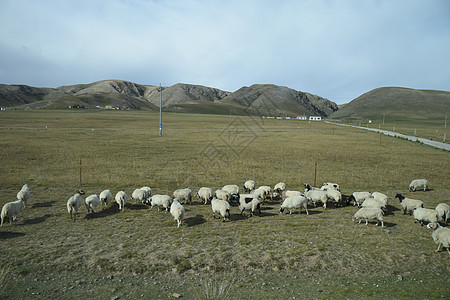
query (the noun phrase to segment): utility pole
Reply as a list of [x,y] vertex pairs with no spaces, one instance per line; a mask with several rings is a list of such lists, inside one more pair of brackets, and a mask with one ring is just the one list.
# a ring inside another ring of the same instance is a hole
[[159,136],[162,136],[162,91],[161,82],[160,85],[160,121],[159,132]]

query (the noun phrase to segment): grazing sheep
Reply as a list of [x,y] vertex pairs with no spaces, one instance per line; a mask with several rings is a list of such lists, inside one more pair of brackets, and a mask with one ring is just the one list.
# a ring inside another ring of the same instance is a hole
[[333,200],[336,205],[336,206],[342,204],[342,195],[340,191],[333,189],[327,189],[329,190],[325,190],[327,197],[329,200]]
[[146,204],[150,204],[151,205],[150,210],[152,210],[153,206],[157,206],[158,207],[158,211],[160,211],[160,207],[166,208],[165,209],[167,213],[172,203],[172,198],[168,195],[164,195],[156,194],[149,198],[146,202]]
[[27,184],[24,184],[21,189],[17,194],[17,199],[21,201],[23,201],[23,206],[26,207],[26,205],[30,198],[30,190]]
[[354,201],[353,202],[353,206],[357,205],[358,207],[368,198],[373,198],[372,194],[369,192],[353,192],[351,196],[349,197],[348,202]]
[[278,183],[274,186],[273,193],[273,197],[276,197],[280,195],[281,196],[286,189],[286,184],[284,182],[280,182]]
[[204,201],[204,204],[207,204],[209,200],[210,201],[211,201],[213,197],[213,191],[211,188],[207,187],[201,187],[197,193],[199,199]]
[[144,203],[146,199],[147,191],[142,189],[135,189],[132,194],[131,197],[134,201],[134,203],[139,202]]
[[67,206],[68,212],[70,215],[71,219],[75,222],[76,215],[78,214],[78,210],[81,205],[83,201],[82,195],[85,195],[85,192],[82,190],[77,190],[75,194],[72,197],[71,196],[67,202]]
[[91,209],[93,214],[94,213],[96,208],[101,204],[100,200],[96,194],[95,194],[88,196],[85,200],[85,206],[88,214],[89,214]]
[[229,202],[231,198],[231,194],[229,192],[222,190],[216,190],[214,196],[215,197],[222,200]]
[[261,218],[260,202],[257,196],[253,194],[241,194],[239,198],[239,208],[241,212],[241,215],[243,215],[244,211],[247,210],[251,211],[250,217],[254,215],[255,210],[257,210]]
[[331,189],[335,190],[340,191],[340,186],[338,184],[329,182],[326,182],[325,184],[324,182],[321,188],[323,190],[331,190]]
[[426,191],[428,188],[428,181],[425,179],[415,179],[414,181],[413,179],[409,185],[409,190],[410,192],[414,192],[418,189],[422,189],[423,187],[423,191]]
[[184,202],[192,204],[192,193],[191,189],[187,188],[182,188],[184,189],[178,189],[173,192],[173,196],[174,200],[176,198],[180,203],[184,203]]
[[228,215],[229,220],[231,220],[230,209],[230,204],[226,201],[220,199],[214,198],[211,201],[211,206],[213,214],[214,219],[215,218],[215,214],[216,212],[220,214],[223,218],[223,222],[227,221],[226,220],[226,216]]
[[305,193],[305,197],[312,202],[315,208],[317,202],[322,202],[323,204],[324,209],[326,209],[328,197],[327,198],[327,193],[326,191],[318,190],[310,190]]
[[415,222],[419,221],[421,224],[422,227],[426,221],[428,223],[436,222],[438,221],[438,217],[436,211],[432,209],[428,209],[420,207],[413,210],[413,214]]
[[17,216],[19,213],[23,204],[24,207],[24,201],[20,200],[16,200],[16,201],[6,203],[2,208],[1,213],[1,221],[0,226],[2,226],[4,222],[7,218],[11,225],[13,221],[16,220]]
[[379,192],[373,192],[372,195],[372,197],[378,200],[383,202],[385,206],[388,204],[388,199],[387,195],[384,194]]
[[256,185],[255,181],[251,180],[249,180],[244,183],[244,189],[246,192],[250,192],[254,190]]
[[436,207],[435,209],[438,215],[438,221],[440,222],[444,222],[446,225],[450,214],[450,207],[448,204],[444,203],[439,203]]
[[305,188],[305,193],[311,190],[321,190],[321,189],[316,187],[312,187],[309,183],[305,183],[307,184],[304,184]]
[[436,252],[439,252],[441,248],[447,248],[448,253],[450,254],[450,230],[449,228],[445,228],[441,226],[436,222],[432,222],[434,223],[429,223],[427,226],[428,228],[433,229],[432,237],[435,243],[438,244],[438,248],[437,248]]
[[257,189],[264,190],[265,194],[265,198],[263,199],[267,199],[267,197],[270,197],[272,201],[273,199],[273,194],[272,190],[270,186],[259,186],[261,187],[257,187],[259,188]]
[[251,192],[251,194],[256,195],[259,200],[264,201],[266,198],[266,189],[262,188],[260,188],[260,187],[256,189]]
[[170,212],[174,218],[177,223],[177,228],[179,228],[184,217],[185,211],[185,210],[181,203],[175,198],[172,203],[170,208]]
[[128,196],[124,191],[120,191],[116,194],[115,198],[116,204],[117,202],[119,206],[119,210],[123,211],[125,208],[126,201],[128,200]]
[[144,201],[148,199],[152,196],[152,189],[150,187],[146,186],[142,187],[141,186],[141,190],[144,190],[145,194],[145,199]]
[[374,198],[367,198],[361,205],[361,207],[373,207],[382,209],[383,211],[386,210],[386,206],[385,206],[384,202],[381,201]]
[[230,200],[235,200],[236,202],[239,198],[240,190],[239,186],[235,185],[226,185],[221,189],[228,192],[231,196]]
[[408,210],[411,216],[413,210],[416,208],[424,207],[423,201],[414,199],[404,197],[401,193],[397,193],[395,197],[396,198],[398,198],[403,209],[403,212],[405,215]]
[[105,208],[108,204],[111,200],[112,202],[112,194],[110,190],[108,189],[101,192],[99,198],[102,204],[103,203]]
[[303,196],[293,196],[286,198],[283,202],[280,207],[280,214],[282,214],[285,209],[289,209],[289,214],[292,214],[292,209],[297,208],[299,209],[299,214],[301,213],[301,209],[302,207],[306,210],[306,214],[309,215],[309,213],[307,207],[308,199]]
[[298,191],[287,190],[283,191],[282,195],[282,199],[286,199],[287,197],[296,196],[303,196],[302,192]]
[[363,207],[365,208],[360,208],[354,215],[352,218],[353,223],[354,221],[359,219],[359,224],[363,218],[366,222],[366,226],[368,224],[368,220],[377,220],[376,226],[378,226],[379,222],[381,222],[381,226],[384,227],[383,218],[383,213],[381,209],[380,208],[368,207]]

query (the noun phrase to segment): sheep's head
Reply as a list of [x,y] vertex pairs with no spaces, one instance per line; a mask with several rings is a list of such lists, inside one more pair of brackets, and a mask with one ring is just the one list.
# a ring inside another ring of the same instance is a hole
[[81,195],[85,195],[85,192],[84,191],[80,189],[81,190],[78,190],[75,192]]
[[440,225],[436,222],[431,222],[427,224],[427,228],[435,230],[436,229],[440,227]]
[[395,197],[396,198],[398,198],[400,202],[404,199],[406,198],[400,193],[397,193]]
[[282,207],[280,207],[280,214],[282,214],[284,210],[284,208]]

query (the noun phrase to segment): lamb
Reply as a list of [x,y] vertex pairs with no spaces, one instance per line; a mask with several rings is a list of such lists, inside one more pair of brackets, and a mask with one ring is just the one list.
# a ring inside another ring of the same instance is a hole
[[119,206],[119,210],[123,211],[125,208],[126,201],[128,200],[128,196],[124,191],[120,191],[116,194],[115,198],[116,204],[117,202]]
[[446,225],[450,214],[450,207],[448,204],[444,203],[439,203],[436,207],[435,209],[437,213],[439,222],[443,222],[443,220]]
[[211,201],[213,197],[213,191],[211,188],[207,187],[201,187],[197,193],[197,194],[199,198],[200,199],[204,201],[204,204],[207,204],[209,200],[210,201]]
[[23,206],[26,207],[26,205],[30,198],[30,190],[27,184],[24,184],[21,189],[17,194],[17,199],[21,201],[23,201]]
[[239,186],[235,185],[226,185],[221,189],[228,192],[231,196],[230,200],[235,200],[236,202],[239,198],[240,191]]
[[253,194],[241,194],[239,198],[239,205],[238,205],[241,212],[241,215],[243,215],[244,211],[247,210],[251,211],[250,217],[254,215],[255,210],[257,210],[261,218],[260,202],[257,196]]
[[177,228],[179,228],[184,217],[185,211],[185,210],[181,203],[175,198],[172,203],[170,208],[170,212],[174,218],[177,223]]
[[283,193],[286,189],[286,184],[284,182],[280,182],[278,183],[274,186],[273,193],[273,197],[277,197],[278,195],[282,195]]
[[101,204],[100,200],[96,194],[95,194],[88,196],[85,200],[85,206],[88,214],[89,214],[91,209],[93,214],[94,213],[96,208]]
[[157,206],[158,207],[158,211],[160,211],[160,207],[166,208],[165,209],[167,213],[172,203],[172,198],[168,195],[163,195],[157,194],[150,197],[151,198],[146,201],[146,204],[150,204],[151,206],[150,210],[152,210],[153,206]]
[[354,207],[356,205],[359,206],[368,198],[373,198],[372,194],[369,192],[353,192],[351,196],[349,197],[348,202],[354,201],[353,204]]
[[437,222],[438,220],[437,212],[436,211],[432,209],[428,209],[419,207],[413,210],[413,215],[415,220],[414,222],[420,221],[422,227],[424,224],[424,222],[432,223],[433,222]]
[[173,192],[173,198],[178,200],[181,203],[185,202],[188,203],[192,203],[192,193],[191,189],[187,188],[182,188],[184,189],[178,189]]
[[361,205],[361,207],[373,207],[382,209],[383,211],[386,210],[386,205],[381,201],[374,198],[367,198]]
[[325,190],[327,197],[329,200],[333,200],[334,201],[336,205],[342,204],[342,195],[340,191],[333,189],[327,189],[329,190]]
[[383,216],[383,212],[380,208],[368,207],[363,207],[365,208],[360,208],[354,215],[352,218],[353,223],[354,221],[359,219],[359,224],[363,218],[366,222],[366,226],[368,224],[368,220],[372,220],[376,219],[377,221],[376,225],[377,227],[380,221],[381,223],[381,227],[384,227]]
[[246,192],[250,192],[254,190],[256,185],[255,181],[251,180],[249,180],[244,183],[244,189]]
[[314,207],[316,207],[316,203],[318,202],[322,202],[323,204],[324,209],[326,209],[327,201],[328,200],[327,193],[326,191],[318,190],[310,190],[305,193],[305,197],[313,203]]
[[222,190],[216,190],[214,196],[215,197],[222,200],[227,201],[229,201],[231,198],[231,194],[226,191]]
[[441,226],[436,222],[432,222],[434,223],[429,223],[427,226],[428,228],[433,229],[432,237],[435,243],[438,244],[438,248],[437,248],[436,252],[439,252],[441,248],[447,248],[448,253],[450,254],[450,230],[449,228],[445,228]]
[[417,188],[418,189],[422,189],[423,187],[423,191],[426,191],[428,188],[428,181],[425,179],[415,179],[414,181],[413,179],[409,185],[409,191],[411,192],[415,192]]
[[17,216],[19,213],[21,209],[22,205],[25,206],[24,201],[20,200],[16,200],[16,201],[6,203],[3,207],[1,211],[1,221],[0,226],[3,226],[3,222],[7,219],[8,219],[11,225],[14,220],[16,220]]
[[397,193],[395,197],[396,198],[398,198],[403,209],[403,212],[405,215],[408,210],[411,216],[413,210],[416,208],[422,207],[423,209],[424,205],[423,202],[420,200],[413,199],[404,197],[401,193]]
[[211,207],[213,212],[213,216],[215,219],[215,212],[220,213],[220,214],[223,218],[223,222],[227,221],[226,220],[226,215],[228,215],[229,220],[231,220],[230,209],[230,204],[226,201],[215,198],[214,197],[211,201]]
[[134,201],[135,205],[139,200],[139,202],[144,203],[147,197],[146,197],[148,193],[146,190],[140,189],[135,189],[132,194],[131,196]]
[[287,198],[286,198],[281,205],[280,210],[280,214],[282,214],[285,209],[289,209],[289,214],[292,214],[292,209],[297,208],[299,209],[299,215],[301,212],[301,207],[305,208],[307,216],[309,213],[307,208],[307,204],[308,200],[303,196],[292,196]]
[[385,206],[388,204],[388,199],[387,195],[384,194],[379,192],[373,192],[372,195],[372,197],[378,200],[383,202]]
[[321,188],[323,190],[335,190],[340,191],[340,186],[338,184],[329,182],[326,182],[325,184],[324,182]]
[[110,201],[112,201],[112,194],[109,189],[108,189],[101,192],[99,198],[102,204],[103,202],[104,206],[104,207],[108,207],[107,206]]
[[76,215],[78,214],[78,210],[81,205],[83,201],[82,195],[85,195],[85,192],[82,190],[77,190],[75,194],[72,197],[71,196],[67,202],[67,206],[68,212],[70,215],[71,219],[75,222]]

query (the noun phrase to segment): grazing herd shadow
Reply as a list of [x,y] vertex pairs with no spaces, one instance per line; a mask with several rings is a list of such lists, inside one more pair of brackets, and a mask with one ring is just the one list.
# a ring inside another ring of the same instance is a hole
[[30,219],[27,219],[21,224],[18,225],[22,226],[34,224],[37,224],[45,222],[51,216],[50,214],[46,214],[46,215]]
[[187,227],[191,227],[195,226],[200,225],[206,222],[206,220],[203,215],[197,214],[196,216],[190,217],[183,220],[187,225]]
[[49,201],[47,202],[43,202],[33,203],[32,208],[37,208],[52,207],[55,202],[56,204],[56,201]]
[[1,231],[0,234],[0,240],[4,240],[7,239],[20,237],[25,236],[25,233],[19,232]]

